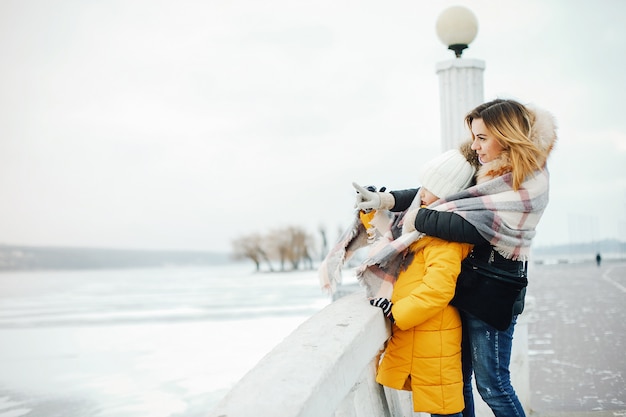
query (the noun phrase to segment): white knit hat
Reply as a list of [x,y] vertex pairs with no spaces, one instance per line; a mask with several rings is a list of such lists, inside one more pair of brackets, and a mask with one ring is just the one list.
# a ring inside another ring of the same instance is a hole
[[457,149],[452,149],[427,162],[422,168],[420,174],[421,185],[440,199],[456,193],[468,187],[472,182],[475,173],[475,169]]

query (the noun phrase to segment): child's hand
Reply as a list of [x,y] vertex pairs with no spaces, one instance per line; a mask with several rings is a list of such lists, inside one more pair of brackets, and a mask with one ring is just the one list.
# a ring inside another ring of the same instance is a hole
[[393,316],[391,311],[393,304],[389,299],[385,298],[373,298],[375,299],[370,299],[370,304],[373,306],[381,308],[385,317],[390,319],[393,324],[394,321]]

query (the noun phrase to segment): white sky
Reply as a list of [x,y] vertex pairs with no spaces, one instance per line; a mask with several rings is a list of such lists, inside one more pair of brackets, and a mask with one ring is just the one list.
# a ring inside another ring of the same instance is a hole
[[479,21],[479,34],[463,57],[485,60],[485,100],[505,96],[536,104],[552,111],[559,121],[559,143],[548,164],[552,175],[551,202],[538,228],[535,245],[626,236],[626,119],[624,111],[626,48],[626,2],[618,0],[439,1],[253,0],[171,1],[135,0],[88,1],[80,0],[2,0],[0,6],[0,243],[9,244],[230,251],[233,238],[296,224],[317,235],[318,225],[326,225],[334,240],[337,228],[345,227],[352,214],[354,195],[351,181],[397,189],[417,186],[419,165],[440,153],[439,98],[436,63],[454,57],[437,38],[434,24],[441,10],[460,3],[472,9]]

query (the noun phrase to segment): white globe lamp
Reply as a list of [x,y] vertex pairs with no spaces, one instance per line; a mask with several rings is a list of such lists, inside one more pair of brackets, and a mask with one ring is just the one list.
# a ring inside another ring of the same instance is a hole
[[460,58],[464,49],[468,48],[469,44],[475,39],[478,31],[478,22],[476,17],[471,10],[462,6],[453,6],[444,10],[439,16],[436,23],[436,31],[439,38],[450,50],[454,51],[456,58]]

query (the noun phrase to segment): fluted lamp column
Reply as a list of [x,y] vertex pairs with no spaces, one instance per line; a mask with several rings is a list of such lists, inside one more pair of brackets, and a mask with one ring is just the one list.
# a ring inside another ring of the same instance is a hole
[[463,121],[468,111],[482,103],[484,99],[483,86],[483,75],[485,64],[483,60],[461,58],[464,51],[476,37],[478,30],[478,22],[472,11],[462,6],[454,6],[444,10],[438,17],[436,25],[436,32],[442,43],[455,53],[455,58],[437,63],[436,72],[439,78],[442,148],[445,151],[456,147],[468,137],[468,132]]

